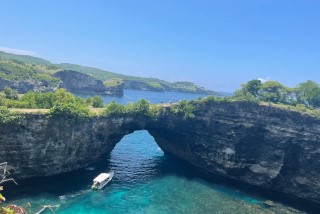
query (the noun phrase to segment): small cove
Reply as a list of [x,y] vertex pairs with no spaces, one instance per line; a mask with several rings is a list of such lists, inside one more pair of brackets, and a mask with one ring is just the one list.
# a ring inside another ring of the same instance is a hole
[[[152,137],[145,131],[137,131],[130,135],[125,136],[110,154],[100,163],[85,169],[63,175],[23,182],[7,197],[12,203],[23,205],[30,201],[32,205],[32,211],[38,210],[40,206],[45,204],[60,205],[56,213],[301,213],[288,205],[285,205],[279,202],[275,202],[275,206],[270,207],[264,204],[269,198],[262,197],[255,193],[234,187],[230,187],[221,183],[206,179],[198,175],[194,170],[184,163],[165,155],[157,145]],[[110,102],[114,99],[118,102],[125,104],[143,98],[153,103],[161,103],[176,102],[183,99],[196,99],[202,95],[167,92],[144,92],[131,90],[125,92],[125,96],[121,98],[104,97],[105,103]],[[101,191],[97,192],[90,191],[90,186],[93,178],[101,172],[112,170],[116,173],[109,185]]]

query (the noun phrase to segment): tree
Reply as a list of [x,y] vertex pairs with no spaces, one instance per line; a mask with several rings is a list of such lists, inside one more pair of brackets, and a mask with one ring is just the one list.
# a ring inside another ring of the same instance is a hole
[[7,87],[4,87],[5,98],[6,97],[8,99],[18,100],[18,93],[14,90],[9,87],[5,86]]
[[257,97],[259,94],[259,90],[260,90],[262,86],[262,82],[259,80],[255,79],[250,81],[245,85],[245,87],[249,93],[253,95],[255,97]]
[[102,108],[103,106],[103,99],[99,96],[95,96],[93,97],[89,97],[86,99],[86,103],[90,104],[91,105],[93,106],[91,107],[98,108]]
[[174,105],[170,107],[170,111],[176,114],[179,114],[183,116],[183,119],[190,119],[195,117],[194,113],[195,109],[195,108],[192,104],[192,103],[185,100],[181,100],[177,105]]
[[264,83],[263,82],[260,92],[261,100],[269,102],[278,103],[285,103],[286,97],[286,89],[283,85],[276,81],[268,81]]
[[309,80],[307,82],[299,84],[297,88],[298,92],[298,102],[304,104],[308,106],[319,107],[320,107],[320,87],[316,82]]
[[241,85],[243,87],[235,92],[234,94],[237,99],[251,100],[255,100],[259,99],[261,87],[262,87],[262,82],[259,80],[255,79]]
[[126,110],[124,105],[123,105],[116,103],[113,99],[112,103],[107,104],[105,108],[104,113],[106,115],[120,115],[124,114]]

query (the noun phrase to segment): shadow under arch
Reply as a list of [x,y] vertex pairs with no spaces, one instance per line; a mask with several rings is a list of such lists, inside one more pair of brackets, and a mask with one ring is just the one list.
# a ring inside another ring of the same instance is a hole
[[[164,175],[170,173],[182,176],[184,172],[188,171],[188,164],[170,155],[166,155],[160,148],[151,134],[147,130],[139,129],[124,135],[108,154],[104,155],[100,161],[89,165],[88,167],[74,171],[52,176],[44,177],[37,177],[29,179],[19,180],[19,187],[9,183],[3,194],[14,200],[22,198],[25,196],[20,197],[22,192],[26,195],[40,195],[44,193],[56,196],[78,193],[90,188],[93,179],[99,174],[103,172],[114,171],[115,173],[112,181],[112,185],[118,187],[124,184],[129,185],[142,184],[156,178]],[[7,192],[6,189],[11,190]]]

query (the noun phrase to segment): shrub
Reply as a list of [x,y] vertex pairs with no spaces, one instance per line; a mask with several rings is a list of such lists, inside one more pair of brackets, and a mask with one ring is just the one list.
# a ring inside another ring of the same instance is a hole
[[5,87],[4,90],[5,97],[8,99],[18,100],[18,93],[14,90],[9,87]]
[[126,108],[127,113],[134,114],[142,115],[146,116],[150,116],[149,113],[150,104],[147,100],[143,99],[141,99],[135,103],[130,103]]
[[104,115],[121,115],[126,113],[126,110],[124,105],[119,104],[114,101],[112,101],[112,103],[106,105],[105,110],[103,112]]
[[183,115],[183,119],[188,119],[193,118],[195,117],[194,113],[195,107],[189,102],[185,100],[182,100],[176,105],[170,107],[170,111],[175,114],[182,115]]
[[64,89],[58,89],[53,95],[53,101],[54,105],[50,110],[49,114],[52,116],[63,116],[67,119],[73,120],[77,120],[84,119],[89,117],[89,109],[84,99],[75,96]]
[[6,106],[7,105],[7,101],[5,97],[0,94],[0,106]]
[[93,97],[89,97],[86,99],[86,103],[90,105],[95,108],[102,108],[103,106],[103,99],[99,96],[95,96]]
[[15,114],[10,112],[7,107],[4,107],[0,106],[0,124],[4,124],[13,122],[17,122],[18,120],[22,118],[21,115]]
[[49,111],[50,116],[63,116],[67,119],[72,120],[79,120],[84,119],[89,117],[89,109],[86,105],[82,105],[81,103],[74,101],[70,101],[72,102],[58,102],[54,107],[50,109],[50,113]]

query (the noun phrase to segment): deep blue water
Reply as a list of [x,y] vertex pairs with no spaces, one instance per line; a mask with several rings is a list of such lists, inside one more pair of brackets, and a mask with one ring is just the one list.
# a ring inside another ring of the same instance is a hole
[[[124,97],[120,97],[102,96],[103,99],[105,104],[112,102],[114,100],[118,103],[122,104],[126,104],[138,101],[140,99],[145,99],[151,102],[152,103],[168,103],[172,102],[173,103],[177,102],[181,100],[187,100],[196,99],[200,97],[204,97],[207,95],[201,94],[189,94],[185,93],[169,92],[156,92],[148,91],[130,90],[126,90],[124,92]],[[85,98],[91,95],[78,95]]]
[[[170,214],[181,213],[215,213],[219,214],[242,213],[301,213],[291,207],[275,201],[275,206],[269,207],[264,204],[266,200],[270,199],[234,186],[229,186],[216,180],[209,180],[202,177],[191,167],[185,163],[164,154],[147,131],[138,131],[124,137],[111,153],[100,163],[87,168],[63,175],[26,181],[22,181],[18,187],[13,187],[13,191],[6,196],[8,201],[24,206],[29,201],[32,205],[29,213],[33,213],[43,205],[50,204],[59,206],[55,213],[71,214],[78,213],[111,213],[115,214],[126,213],[166,213]],[[168,102],[173,102],[183,99],[194,99],[204,95],[195,95],[176,93],[167,93],[132,91],[126,91],[126,96],[116,99],[121,103],[133,102],[141,98],[148,99],[153,103]],[[99,174],[111,170],[115,172],[113,180],[102,191],[92,192],[90,188],[93,178]],[[105,101],[109,102],[115,98],[104,97]]]

